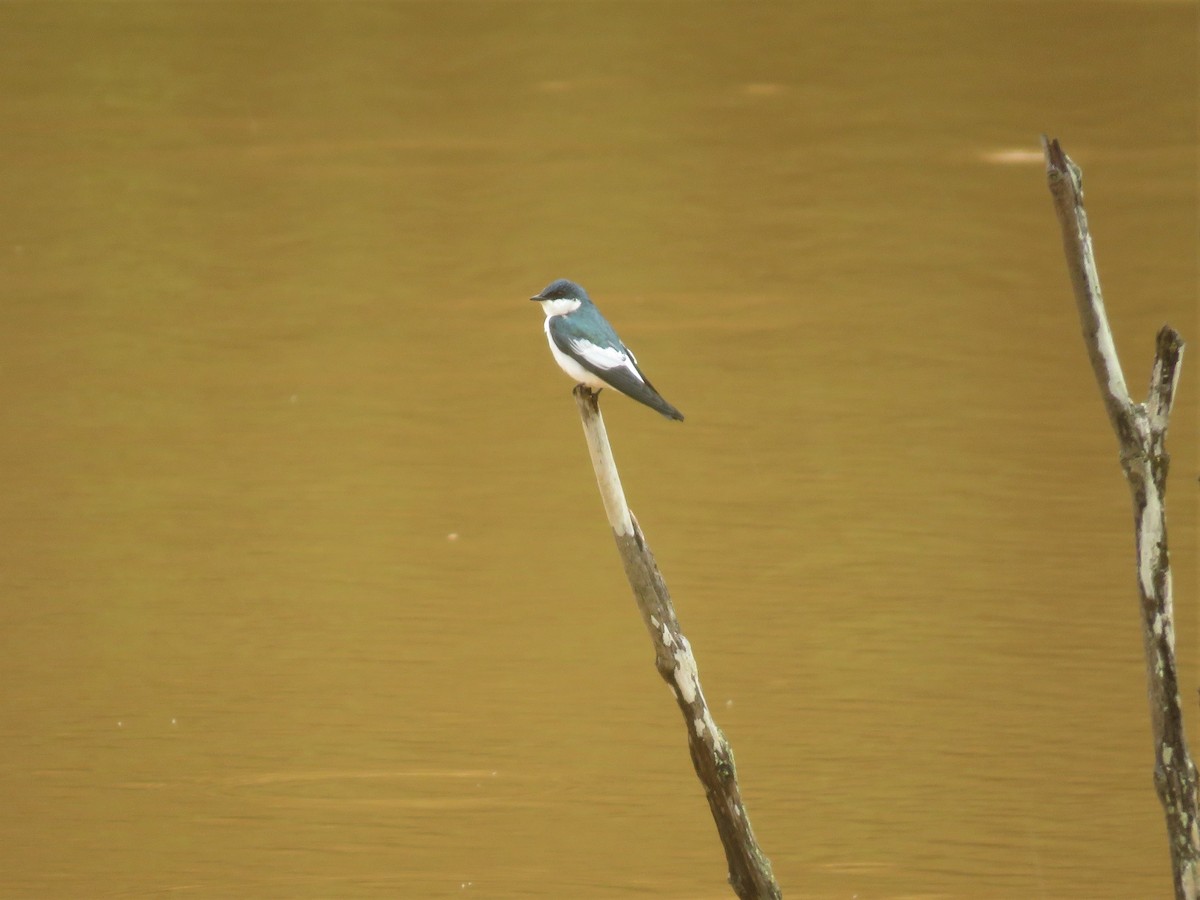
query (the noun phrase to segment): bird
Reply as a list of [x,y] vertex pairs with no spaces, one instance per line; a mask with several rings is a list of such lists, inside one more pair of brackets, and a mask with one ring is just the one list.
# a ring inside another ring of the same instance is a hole
[[541,304],[545,317],[544,328],[553,357],[559,366],[569,377],[595,391],[609,387],[650,407],[669,419],[683,421],[683,414],[663,398],[642,372],[633,353],[621,340],[582,287],[568,279],[556,279],[530,300]]

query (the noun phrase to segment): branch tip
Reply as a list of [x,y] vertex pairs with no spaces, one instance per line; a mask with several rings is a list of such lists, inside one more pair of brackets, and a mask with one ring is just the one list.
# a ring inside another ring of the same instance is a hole
[[1082,169],[1066,154],[1057,138],[1049,138],[1043,133],[1041,140],[1044,155],[1046,159],[1046,167],[1047,177],[1052,187],[1057,183],[1065,180],[1070,182],[1076,196],[1076,204],[1080,202],[1083,196],[1082,179]]
[[1044,133],[1041,137],[1043,152],[1045,156],[1047,165],[1047,172],[1054,177],[1061,178],[1070,175],[1072,164],[1057,138],[1048,138]]
[[587,405],[591,412],[598,413],[598,406],[599,396],[598,392],[594,392],[586,385],[582,383],[577,383],[572,392],[579,402]]
[[1181,335],[1168,323],[1162,326],[1156,337],[1156,352],[1159,357],[1176,357],[1181,355],[1185,345]]

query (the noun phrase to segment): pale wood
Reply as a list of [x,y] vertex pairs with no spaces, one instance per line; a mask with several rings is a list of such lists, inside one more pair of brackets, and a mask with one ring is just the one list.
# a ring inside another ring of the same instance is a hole
[[1121,463],[1133,497],[1138,585],[1155,760],[1154,783],[1165,813],[1176,900],[1196,900],[1200,892],[1200,829],[1197,810],[1197,773],[1186,743],[1176,664],[1172,584],[1167,538],[1165,496],[1169,459],[1164,443],[1179,376],[1184,344],[1178,333],[1167,324],[1159,331],[1147,403],[1134,402],[1127,389],[1105,312],[1084,205],[1081,170],[1063,151],[1058,141],[1042,137],[1048,183],[1061,226],[1063,245],[1089,358],[1111,423],[1119,442]]
[[713,719],[705,700],[693,652],[679,625],[667,587],[635,517],[628,510],[599,408],[597,394],[581,383],[574,390],[598,483],[623,566],[654,648],[656,669],[671,689],[684,719],[693,767],[703,787],[725,851],[731,888],[741,900],[778,900],[782,895],[768,860],[755,839],[738,785],[732,749]]

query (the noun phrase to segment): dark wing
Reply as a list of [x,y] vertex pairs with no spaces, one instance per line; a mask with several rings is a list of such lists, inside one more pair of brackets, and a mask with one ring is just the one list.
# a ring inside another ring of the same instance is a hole
[[594,323],[588,323],[587,331],[567,316],[553,316],[548,323],[547,330],[558,349],[574,358],[586,369],[620,392],[651,407],[669,418],[682,420],[683,416],[661,396],[641,371],[633,354],[619,340],[603,320],[604,329],[595,328]]

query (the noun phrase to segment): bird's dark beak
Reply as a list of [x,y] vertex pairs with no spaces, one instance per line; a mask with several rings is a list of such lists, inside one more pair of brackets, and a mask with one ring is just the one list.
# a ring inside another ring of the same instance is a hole
[[528,299],[534,302],[542,302],[545,298],[539,295],[536,295]]

